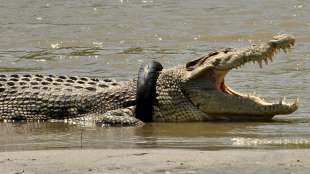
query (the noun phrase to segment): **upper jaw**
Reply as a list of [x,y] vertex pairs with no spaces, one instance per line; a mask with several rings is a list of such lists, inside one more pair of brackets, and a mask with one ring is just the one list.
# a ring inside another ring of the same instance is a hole
[[295,37],[285,34],[275,36],[269,41],[265,43],[258,45],[252,45],[251,47],[243,49],[233,49],[229,48],[209,53],[207,56],[204,56],[199,59],[192,61],[188,62],[185,67],[186,71],[187,71],[186,78],[188,80],[194,79],[202,74],[207,70],[211,69],[219,71],[228,71],[232,69],[237,68],[249,62],[254,62],[258,63],[261,68],[264,61],[267,65],[269,61],[272,61],[273,57],[279,50],[283,50],[285,52],[293,46],[295,42]]
[[284,34],[282,35],[278,35],[273,37],[273,39],[266,43],[265,43],[258,45],[252,45],[251,47],[244,49],[238,49],[232,50],[226,53],[219,54],[214,57],[212,61],[210,60],[214,65],[214,69],[219,70],[230,70],[236,68],[238,68],[245,64],[249,62],[258,63],[258,64],[261,69],[264,61],[266,65],[267,64],[273,61],[273,57],[278,51],[282,50],[286,53],[295,43],[295,41],[294,37],[289,35]]

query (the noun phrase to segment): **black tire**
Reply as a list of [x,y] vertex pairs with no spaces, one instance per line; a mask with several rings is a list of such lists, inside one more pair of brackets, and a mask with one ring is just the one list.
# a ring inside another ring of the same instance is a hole
[[155,61],[151,61],[151,62],[144,64],[141,65],[138,74],[137,86],[136,99],[136,118],[137,118],[144,122],[152,122],[153,106],[154,100],[155,102],[156,92],[156,84],[159,73],[163,68],[161,64],[160,63]]

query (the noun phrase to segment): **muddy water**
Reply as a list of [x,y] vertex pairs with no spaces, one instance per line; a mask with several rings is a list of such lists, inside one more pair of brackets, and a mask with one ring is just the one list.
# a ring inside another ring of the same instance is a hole
[[143,62],[153,59],[159,61],[166,67],[180,64],[204,54],[212,49],[227,47],[241,47],[246,46],[253,42],[265,41],[277,33],[288,33],[296,36],[297,42],[295,49],[287,55],[279,54],[271,65],[260,69],[255,65],[247,65],[242,69],[232,71],[225,80],[235,89],[245,92],[255,92],[270,100],[277,99],[284,95],[291,99],[299,96],[301,100],[300,110],[288,116],[277,116],[273,122],[253,123],[163,123],[149,124],[142,128],[109,128],[83,127],[61,123],[0,123],[0,151],[36,149],[75,148],[124,148],[131,147],[212,149],[235,148],[310,148],[310,118],[309,99],[310,87],[309,83],[310,51],[310,25],[309,4],[302,0],[246,1],[242,0],[228,1],[221,0],[215,1],[196,0],[190,1],[168,0],[107,0],[103,1],[95,0],[82,1],[44,0],[28,0],[24,1],[12,0],[0,3],[0,71],[4,73],[19,72],[68,74],[107,77],[111,77],[121,80],[126,80],[136,75],[139,65]]

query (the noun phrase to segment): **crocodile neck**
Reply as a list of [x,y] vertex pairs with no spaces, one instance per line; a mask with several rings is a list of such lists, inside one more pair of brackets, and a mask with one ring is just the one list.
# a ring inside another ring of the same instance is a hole
[[206,114],[202,112],[196,107],[191,103],[189,101],[187,97],[184,93],[182,88],[184,73],[182,67],[172,69],[165,69],[160,73],[157,81],[156,90],[156,102],[154,106],[154,110],[153,119],[156,122],[165,122],[200,121],[210,119]]

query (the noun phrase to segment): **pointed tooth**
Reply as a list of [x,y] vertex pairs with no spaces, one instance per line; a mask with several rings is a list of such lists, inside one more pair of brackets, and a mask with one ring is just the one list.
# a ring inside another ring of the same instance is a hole
[[286,104],[286,97],[285,96],[281,98],[279,102],[280,105],[285,104]]
[[299,98],[296,98],[294,102],[293,101],[293,105],[298,105],[299,103]]
[[282,99],[282,104],[285,104],[286,103],[286,99],[285,95]]

